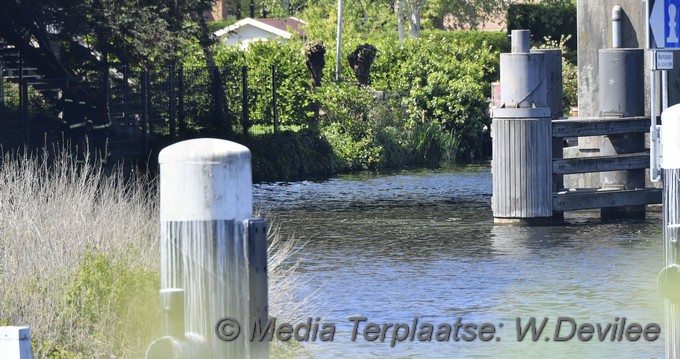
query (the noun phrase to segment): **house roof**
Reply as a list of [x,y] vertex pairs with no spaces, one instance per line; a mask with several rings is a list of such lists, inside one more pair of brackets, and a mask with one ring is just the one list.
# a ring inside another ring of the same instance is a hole
[[226,36],[230,33],[235,31],[242,27],[250,25],[286,39],[290,39],[293,34],[288,32],[288,28],[304,37],[304,33],[300,30],[300,26],[306,24],[306,22],[296,18],[291,17],[286,19],[260,19],[244,18],[229,26],[215,32],[214,33],[216,36],[221,38]]
[[299,34],[300,36],[304,36],[304,32],[301,29],[302,26],[307,24],[307,23],[297,18],[293,17],[291,17],[284,19],[257,19],[261,22],[279,29],[281,30],[288,31],[289,29],[294,32]]

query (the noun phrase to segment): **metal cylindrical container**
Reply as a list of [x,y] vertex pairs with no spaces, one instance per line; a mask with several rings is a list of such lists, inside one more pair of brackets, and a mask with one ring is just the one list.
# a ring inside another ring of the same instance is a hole
[[[600,116],[631,117],[644,115],[644,49],[602,49],[599,53],[599,86]],[[641,152],[645,151],[644,134],[640,133],[625,134],[602,136],[600,144],[600,155],[607,156]],[[601,187],[605,189],[632,189],[645,187],[645,173],[644,169],[633,170],[602,172],[600,176]],[[629,206],[616,208],[605,208],[601,210],[602,216],[615,218],[628,217],[645,217],[645,206]]]
[[530,30],[511,30],[511,53],[530,53]]
[[532,49],[531,53],[544,54],[546,90],[546,104],[551,110],[552,117],[557,118],[561,117],[563,113],[563,87],[562,64],[562,51],[559,49]]
[[492,123],[493,147],[493,161],[492,165],[493,187],[492,209],[495,219],[524,219],[552,217],[552,141],[552,125],[549,107],[528,109],[494,109],[494,117]]
[[601,116],[620,116],[627,117],[644,115],[644,49],[599,49],[599,108]]
[[540,53],[505,53],[500,55],[500,64],[501,102],[507,108],[522,108],[543,107],[547,105],[546,96],[546,86],[545,75],[546,71],[545,62],[545,56]]

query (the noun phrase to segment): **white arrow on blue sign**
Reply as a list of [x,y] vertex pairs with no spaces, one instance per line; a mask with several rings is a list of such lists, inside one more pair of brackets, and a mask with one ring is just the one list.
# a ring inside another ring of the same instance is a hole
[[680,0],[656,0],[651,11],[650,18],[650,25],[655,43],[657,48],[680,48]]

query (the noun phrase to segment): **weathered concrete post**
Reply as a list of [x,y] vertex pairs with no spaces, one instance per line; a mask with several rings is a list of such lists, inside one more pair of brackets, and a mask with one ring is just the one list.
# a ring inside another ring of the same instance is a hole
[[0,327],[0,353],[2,358],[11,359],[33,359],[30,338],[30,328],[23,326],[6,326],[4,327]]
[[[644,100],[645,96],[644,87],[644,49],[601,49],[599,53],[599,97],[600,117],[627,117],[644,116],[645,111]],[[604,156],[632,153],[639,153],[645,151],[644,133],[631,133],[614,135],[602,136],[600,146],[600,154]],[[603,172],[600,175],[601,189],[633,189],[645,187],[645,169]],[[624,207],[602,208],[601,215],[606,218],[645,217],[645,205]]]
[[665,298],[665,307],[666,327],[664,332],[666,340],[665,347],[665,358],[680,358],[680,224],[680,155],[680,105],[675,105],[664,111],[661,116],[662,122],[661,134],[662,146],[662,161],[661,165],[663,178],[664,246],[665,263],[666,267],[661,271],[658,277],[659,288]]
[[[164,337],[154,342],[147,352],[147,358],[258,358],[268,358],[268,342],[251,341],[252,327],[256,320],[265,326],[268,316],[267,302],[266,229],[264,220],[252,219],[252,189],[250,151],[245,147],[229,141],[214,139],[195,139],[181,142],[168,147],[160,152],[161,238],[161,299],[164,311],[163,324]],[[229,318],[228,327],[222,326],[222,318]]]
[[492,169],[493,181],[492,211],[496,222],[521,222],[533,219],[552,217],[552,133],[551,112],[546,100],[545,57],[542,53],[530,53],[529,42],[529,32],[525,30],[513,30],[512,35],[512,53],[501,55],[501,107],[493,109],[492,133],[493,155]]

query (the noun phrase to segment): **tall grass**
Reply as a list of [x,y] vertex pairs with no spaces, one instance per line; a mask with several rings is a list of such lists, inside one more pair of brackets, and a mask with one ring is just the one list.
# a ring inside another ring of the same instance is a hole
[[66,153],[51,154],[45,151],[38,155],[7,154],[3,157],[0,175],[0,320],[13,325],[31,326],[34,348],[37,357],[108,357],[112,354],[124,357],[140,350],[155,333],[152,325],[145,323],[159,306],[147,297],[158,289],[158,282],[153,275],[159,268],[159,230],[156,192],[151,189],[148,182],[139,177],[126,178],[120,171],[108,174],[92,163],[78,164]]
[[[159,243],[160,231],[157,190],[154,182],[140,176],[125,176],[120,170],[107,173],[94,163],[77,164],[67,152],[54,154],[45,152],[38,155],[6,154],[0,165],[0,325],[26,325],[31,327],[34,355],[39,358],[141,358],[150,342],[158,337],[160,310],[158,302],[159,276]],[[292,313],[295,266],[289,258],[296,252],[296,241],[284,240],[273,231],[270,235],[269,266],[271,315]]]

